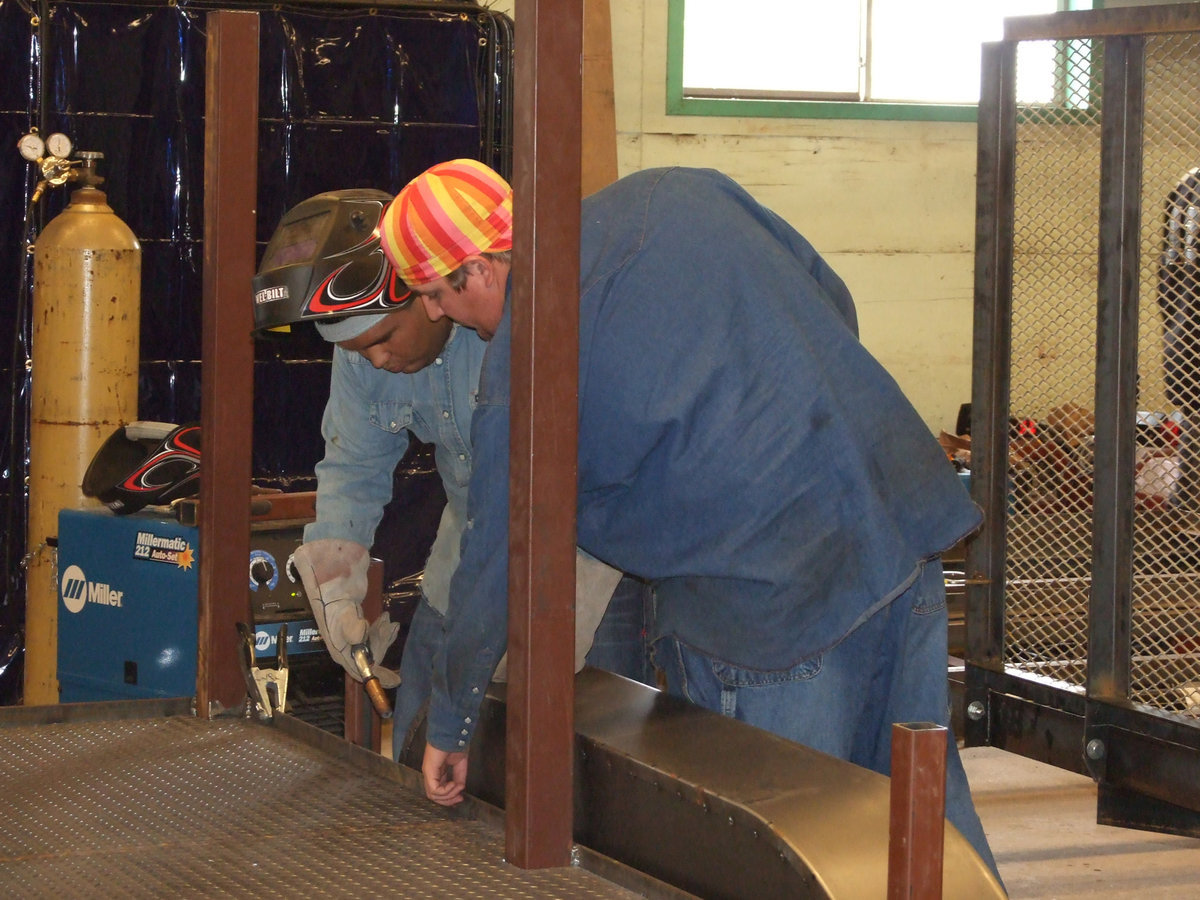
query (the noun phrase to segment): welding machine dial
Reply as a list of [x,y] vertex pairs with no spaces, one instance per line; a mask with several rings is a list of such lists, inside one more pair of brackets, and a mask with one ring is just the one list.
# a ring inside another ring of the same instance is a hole
[[274,558],[271,554],[264,550],[256,549],[250,553],[249,572],[249,586],[252,591],[257,591],[261,585],[271,591],[277,586],[279,578],[278,567]]

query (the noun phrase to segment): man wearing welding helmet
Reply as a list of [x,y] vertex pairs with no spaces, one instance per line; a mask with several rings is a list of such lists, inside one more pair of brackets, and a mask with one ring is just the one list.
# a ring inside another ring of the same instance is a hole
[[[255,282],[255,317],[258,330],[309,320],[333,347],[330,392],[321,422],[326,454],[317,466],[316,514],[291,562],[301,578],[328,651],[354,678],[363,679],[351,648],[367,644],[373,660],[372,672],[385,688],[398,687],[393,723],[393,754],[398,760],[411,725],[429,696],[431,663],[440,641],[451,576],[457,564],[472,465],[470,430],[481,363],[486,345],[473,331],[441,318],[435,322],[395,276],[379,249],[377,223],[390,196],[379,191],[349,190],[319,194],[288,211],[267,248]],[[386,613],[371,624],[362,615],[370,548],[385,507],[392,498],[393,472],[409,447],[410,435],[432,445],[447,500],[421,580],[421,597],[407,637],[398,674],[380,665],[399,628]],[[629,578],[623,582],[592,648],[592,635],[621,574],[585,557],[579,566],[582,621],[578,658],[634,678],[646,678],[645,652],[641,642],[643,588]]]
[[[623,178],[582,203],[577,544],[608,564],[650,580],[655,589],[654,656],[673,694],[885,774],[889,771],[892,722],[947,722],[947,621],[940,553],[977,527],[981,518],[929,431],[888,374],[858,341],[855,308],[846,286],[805,239],[731,180],[713,170],[648,170]],[[502,178],[477,162],[458,160],[434,166],[403,188],[380,223],[383,250],[433,318],[450,317],[489,340],[472,427],[474,466],[461,562],[452,580],[444,648],[435,663],[424,770],[426,792],[436,803],[454,804],[465,786],[468,747],[491,666],[505,647],[512,193]],[[948,748],[947,817],[995,869],[952,738]]]

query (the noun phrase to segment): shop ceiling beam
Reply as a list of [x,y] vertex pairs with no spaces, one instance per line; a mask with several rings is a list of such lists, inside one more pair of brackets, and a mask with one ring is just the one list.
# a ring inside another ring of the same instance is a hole
[[202,334],[201,418],[203,445],[199,501],[199,593],[198,604],[197,713],[206,718],[242,704],[246,693],[238,659],[237,621],[252,621],[246,574],[250,537],[250,489],[252,473],[253,370],[252,311],[248,296],[255,267],[258,118],[258,95],[245,86],[259,84],[259,16],[251,12],[220,10],[207,15]]
[[1004,23],[1004,41],[1056,39],[1065,40],[1136,34],[1167,33],[1189,33],[1200,29],[1200,7],[1192,2],[1160,5],[1060,12],[1044,15],[1007,18]]
[[573,808],[573,675],[577,434],[579,240],[581,177],[581,118],[582,0],[518,0],[516,7],[516,53],[514,73],[514,240],[510,457],[509,688],[506,844],[507,859],[523,869],[565,866],[570,862]]

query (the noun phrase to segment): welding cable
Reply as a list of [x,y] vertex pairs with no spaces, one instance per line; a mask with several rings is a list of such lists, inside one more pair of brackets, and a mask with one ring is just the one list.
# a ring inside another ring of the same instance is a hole
[[26,528],[16,528],[20,511],[27,504],[25,481],[29,424],[29,365],[31,361],[29,344],[30,276],[35,223],[33,219],[34,209],[31,203],[23,223],[21,245],[25,253],[20,262],[20,273],[14,313],[11,320],[14,324],[10,363],[14,387],[21,385],[10,396],[7,471],[9,490],[5,512],[5,544],[2,563],[4,600],[6,606],[20,593],[19,584],[26,540]]
[[[11,320],[14,324],[10,363],[14,388],[18,383],[18,373],[24,373],[18,390],[13,390],[10,395],[7,472],[9,487],[4,513],[4,543],[0,559],[0,625],[12,618],[16,599],[23,595],[22,570],[26,559],[27,529],[14,527],[27,514],[27,490],[25,481],[28,470],[28,448],[30,384],[30,278],[35,230],[36,199],[31,192],[22,227],[20,243],[23,249],[15,307]],[[32,72],[31,97],[36,98],[38,125],[46,122],[50,101],[43,90],[50,38],[50,0],[39,0],[34,4],[18,0],[18,5],[29,14],[31,24],[36,30],[33,47],[37,60]]]

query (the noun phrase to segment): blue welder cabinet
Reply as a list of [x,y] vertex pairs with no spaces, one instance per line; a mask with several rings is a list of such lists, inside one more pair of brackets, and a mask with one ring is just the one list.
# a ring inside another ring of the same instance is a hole
[[58,666],[61,702],[192,696],[196,691],[198,530],[158,516],[140,514],[118,517],[105,510],[62,510],[59,517],[59,551]]
[[[57,661],[61,703],[195,695],[197,674],[199,530],[148,511],[119,517],[104,509],[60,511],[59,517],[58,570],[59,589]],[[328,658],[300,586],[290,581],[284,572],[287,558],[302,541],[302,522],[259,524],[252,529],[248,576],[247,613],[254,623],[256,663],[267,668],[274,664],[279,630],[286,623],[288,658],[323,669],[336,669]]]

